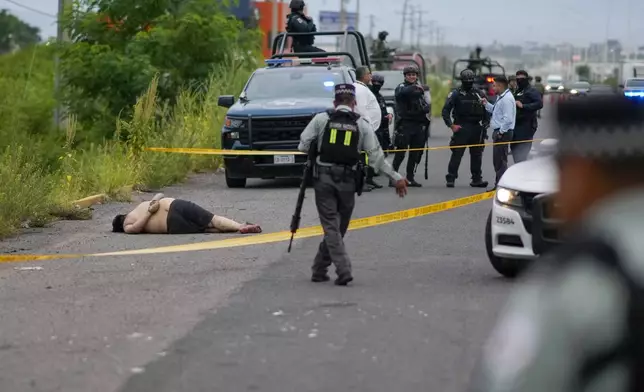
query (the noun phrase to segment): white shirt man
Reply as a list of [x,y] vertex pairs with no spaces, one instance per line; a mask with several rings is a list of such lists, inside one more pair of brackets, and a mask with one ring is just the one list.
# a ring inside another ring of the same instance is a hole
[[359,67],[356,71],[356,75],[357,81],[353,84],[356,90],[356,106],[355,111],[367,120],[367,121],[373,128],[374,132],[379,129],[381,122],[381,112],[379,104],[376,97],[371,90],[368,85],[371,79],[371,73],[367,67]]

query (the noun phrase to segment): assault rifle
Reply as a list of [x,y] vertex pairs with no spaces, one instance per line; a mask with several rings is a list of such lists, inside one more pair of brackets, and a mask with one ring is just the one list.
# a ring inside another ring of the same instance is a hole
[[295,233],[296,233],[299,228],[301,219],[301,213],[305,196],[306,188],[311,181],[313,174],[313,170],[317,154],[317,140],[313,140],[310,145],[306,164],[305,164],[297,201],[295,210],[290,225],[291,236],[288,248],[288,252],[290,253]]

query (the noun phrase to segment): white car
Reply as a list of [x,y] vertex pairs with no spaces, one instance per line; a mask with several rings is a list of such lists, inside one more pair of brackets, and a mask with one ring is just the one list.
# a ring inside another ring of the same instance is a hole
[[558,171],[553,157],[557,143],[557,139],[546,139],[533,148],[527,161],[510,166],[499,181],[491,210],[487,220],[485,235],[486,249],[491,263],[495,270],[506,277],[516,277],[530,261],[536,259],[544,249],[558,242],[558,221],[546,213],[550,211],[551,195],[558,191]]
[[545,87],[546,93],[562,93],[565,89],[563,77],[559,75],[548,75]]

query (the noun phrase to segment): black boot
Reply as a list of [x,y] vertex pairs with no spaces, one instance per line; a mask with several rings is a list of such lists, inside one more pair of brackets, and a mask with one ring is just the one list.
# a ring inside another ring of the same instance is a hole
[[330,277],[326,274],[313,274],[311,278],[311,281],[317,283],[327,282],[330,281]]
[[417,182],[413,179],[411,179],[410,181],[409,179],[409,183],[408,187],[419,187],[419,189],[423,185]]
[[478,180],[472,180],[472,182],[470,184],[471,187],[480,188],[485,188],[488,186],[488,182],[481,179],[476,179]]
[[350,273],[342,273],[344,274],[340,274],[334,283],[338,286],[345,286],[352,281],[353,281],[353,278]]
[[372,179],[368,179],[366,182],[366,184],[376,189],[384,188],[383,187],[383,186],[379,184]]

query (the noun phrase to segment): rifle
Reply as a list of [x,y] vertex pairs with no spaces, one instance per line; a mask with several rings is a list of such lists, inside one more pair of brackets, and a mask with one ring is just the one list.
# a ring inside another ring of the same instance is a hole
[[313,140],[309,147],[307,161],[305,165],[295,210],[291,220],[290,226],[291,236],[288,248],[288,253],[290,253],[295,233],[296,233],[299,228],[301,217],[301,213],[302,209],[307,185],[311,180],[313,172],[313,168],[315,164],[315,160],[317,156],[317,140]]
[[425,137],[426,141],[425,146],[426,150],[425,151],[425,168],[424,176],[425,180],[428,180],[428,150],[429,128],[431,124],[432,123],[428,123],[425,127]]

